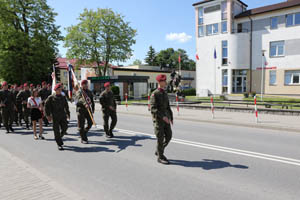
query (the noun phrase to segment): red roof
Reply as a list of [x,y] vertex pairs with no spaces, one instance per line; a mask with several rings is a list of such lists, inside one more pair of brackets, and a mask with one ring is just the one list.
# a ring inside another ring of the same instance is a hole
[[[78,59],[70,59],[64,58],[58,57],[60,58],[57,58],[58,65],[55,66],[58,67],[61,69],[68,69],[68,64],[70,64],[74,66],[76,66],[76,63]],[[97,67],[97,63],[92,63],[94,64],[83,64],[79,65],[80,69],[82,67]],[[103,61],[100,65],[100,66],[104,66],[104,62]],[[115,66],[109,65],[109,67],[113,68],[117,66]]]

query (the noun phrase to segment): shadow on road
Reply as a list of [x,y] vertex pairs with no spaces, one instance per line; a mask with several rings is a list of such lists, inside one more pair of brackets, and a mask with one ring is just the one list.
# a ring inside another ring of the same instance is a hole
[[203,159],[203,161],[194,161],[176,160],[169,160],[172,165],[176,165],[186,167],[201,168],[205,170],[209,170],[226,168],[230,167],[240,169],[246,169],[250,168],[248,166],[240,165],[233,165],[228,162],[217,160]]
[[115,136],[115,137],[106,141],[91,141],[88,143],[98,145],[102,145],[107,146],[105,145],[113,146],[117,146],[119,150],[116,152],[118,153],[124,150],[128,147],[131,146],[138,147],[142,147],[142,145],[136,143],[139,141],[145,140],[152,139],[152,138],[144,136]]
[[113,150],[111,150],[105,147],[93,147],[85,146],[87,147],[71,146],[65,145],[64,148],[66,151],[72,151],[82,153],[90,153],[95,152],[93,153],[100,152],[116,152]]

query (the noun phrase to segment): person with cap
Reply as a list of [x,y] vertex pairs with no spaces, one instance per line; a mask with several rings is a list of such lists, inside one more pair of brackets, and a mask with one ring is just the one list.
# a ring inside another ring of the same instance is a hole
[[[102,106],[103,117],[104,125],[104,129],[107,138],[111,138],[114,137],[113,133],[113,129],[114,129],[117,123],[117,115],[116,111],[117,105],[115,101],[113,93],[111,90],[110,83],[108,82],[104,84],[105,89],[100,95],[100,103]],[[109,128],[109,126],[109,118],[111,118],[111,123]]]
[[22,106],[22,110],[23,118],[26,124],[26,127],[29,131],[29,122],[30,110],[27,106],[27,102],[29,97],[31,97],[31,93],[29,89],[29,87],[27,83],[24,84],[24,89],[18,93],[17,97],[17,101],[20,102],[21,102]]
[[49,96],[45,102],[45,110],[47,118],[49,122],[53,121],[53,129],[55,137],[55,140],[57,144],[60,151],[65,149],[63,147],[64,144],[62,138],[65,135],[68,128],[68,124],[67,119],[70,118],[70,113],[68,103],[66,99],[62,94],[62,86],[59,82],[54,88],[55,93]]
[[3,90],[1,90],[0,97],[0,101],[2,109],[2,118],[4,122],[4,125],[7,131],[7,133],[12,132],[14,132],[12,126],[14,119],[14,111],[16,107],[15,106],[15,100],[14,96],[12,92],[8,90],[8,86],[7,82],[3,82],[2,87],[3,85]]
[[[88,139],[87,134],[89,130],[90,130],[93,124],[92,114],[94,113],[95,109],[94,98],[92,93],[88,88],[88,81],[84,79],[81,83],[81,89],[76,92],[76,111],[77,113],[79,130],[81,138],[81,143],[86,144],[88,143]],[[87,127],[85,127],[85,122],[87,119]]]
[[[14,112],[14,119],[15,123],[18,127],[19,124],[19,120],[18,118],[19,116],[17,102],[16,103],[16,110]],[[19,92],[19,88],[17,84],[15,84],[12,91],[13,94],[16,101],[17,96]]]
[[[47,87],[47,84],[44,80],[42,83],[42,87],[39,91],[39,96],[41,97],[43,108],[44,108],[45,102],[47,98],[51,95],[51,91],[49,91]],[[43,119],[45,126],[48,126],[49,124],[49,123],[46,116],[44,114]],[[43,111],[43,113],[45,113],[44,109]]]
[[154,129],[155,134],[157,139],[157,145],[155,155],[159,157],[157,161],[162,164],[169,164],[169,160],[165,157],[164,152],[165,149],[171,140],[172,139],[172,135],[171,124],[173,124],[173,115],[169,102],[168,95],[165,89],[167,85],[166,79],[166,75],[161,74],[156,77],[156,79],[158,83],[158,89],[154,90],[152,94],[150,99],[151,107],[151,112],[153,121]]
[[32,93],[35,88],[34,84],[30,84],[30,92]]

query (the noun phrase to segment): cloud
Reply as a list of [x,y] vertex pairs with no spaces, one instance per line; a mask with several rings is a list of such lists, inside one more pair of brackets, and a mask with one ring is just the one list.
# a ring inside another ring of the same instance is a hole
[[192,39],[192,36],[188,35],[184,32],[182,33],[170,33],[166,35],[166,40],[171,41],[176,41],[180,43],[185,43]]

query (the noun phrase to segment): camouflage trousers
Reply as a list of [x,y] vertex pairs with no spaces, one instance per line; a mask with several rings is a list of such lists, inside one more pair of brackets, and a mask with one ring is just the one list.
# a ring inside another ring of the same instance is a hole
[[154,131],[157,139],[157,143],[156,150],[158,154],[159,158],[163,158],[165,148],[167,147],[172,138],[172,134],[171,125],[166,123],[163,121],[154,121]]

